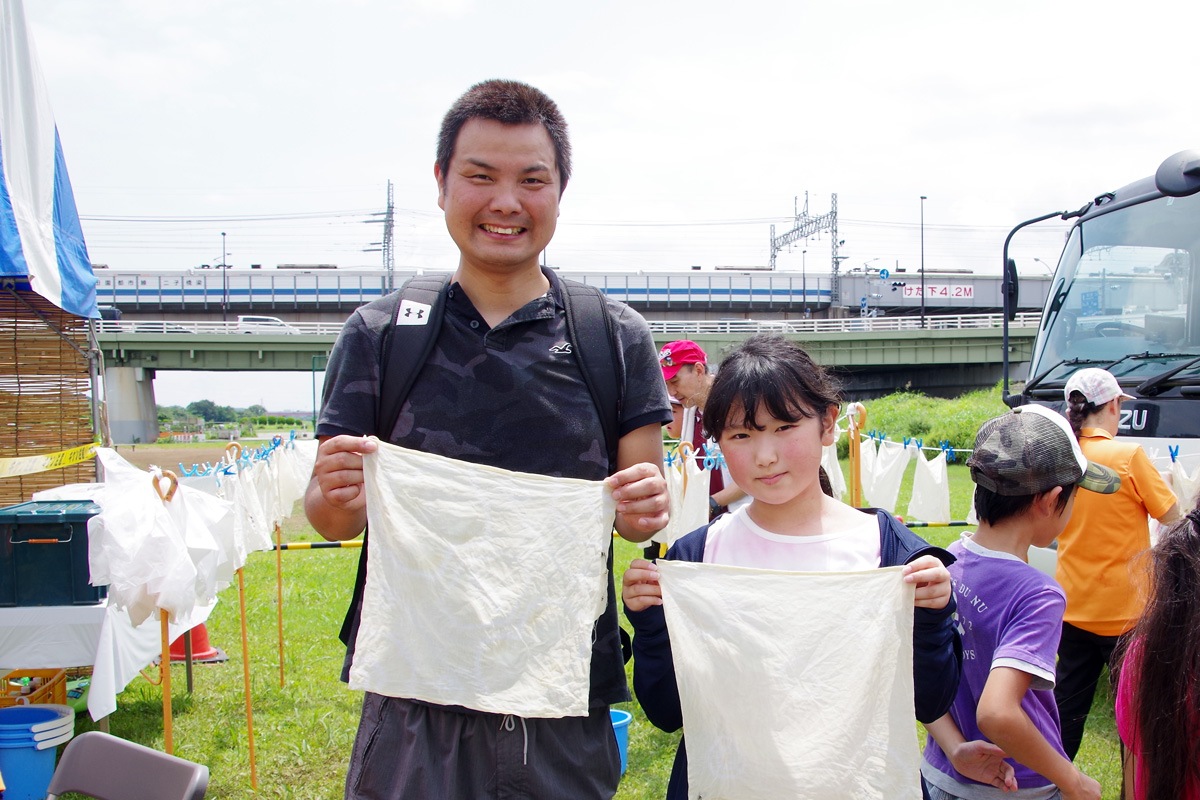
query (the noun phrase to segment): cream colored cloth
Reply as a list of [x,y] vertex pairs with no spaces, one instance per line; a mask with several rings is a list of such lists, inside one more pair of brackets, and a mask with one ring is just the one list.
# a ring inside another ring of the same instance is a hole
[[607,562],[616,505],[604,483],[510,472],[379,443],[378,452],[363,457],[370,540],[361,622],[350,677],[350,687],[382,694],[526,717],[587,716],[593,624],[606,607]]
[[660,560],[661,587],[681,700],[688,754],[689,798],[751,800],[851,798],[914,800],[921,797],[912,669],[913,586],[903,582],[900,567],[845,573],[796,573]]

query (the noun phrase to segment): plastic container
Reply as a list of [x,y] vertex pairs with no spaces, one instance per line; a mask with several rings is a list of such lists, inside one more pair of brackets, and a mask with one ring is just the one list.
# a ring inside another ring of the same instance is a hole
[[0,509],[0,607],[96,604],[106,596],[106,587],[91,586],[88,558],[87,521],[100,512],[99,505],[85,501],[33,501]]
[[620,752],[621,774],[625,773],[627,766],[628,738],[628,728],[633,716],[630,712],[618,709],[610,709],[610,717]]
[[[60,669],[31,669],[29,670],[15,670],[0,680],[0,709],[17,705],[52,704],[63,705],[67,703],[67,683],[65,671]],[[40,679],[41,685],[22,695],[21,684],[24,678],[32,680]]]

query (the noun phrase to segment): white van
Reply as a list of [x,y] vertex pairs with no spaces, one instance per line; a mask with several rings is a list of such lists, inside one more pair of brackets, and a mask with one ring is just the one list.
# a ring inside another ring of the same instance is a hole
[[299,329],[282,321],[278,318],[266,316],[239,316],[236,332],[248,334],[258,333],[265,334],[300,334]]

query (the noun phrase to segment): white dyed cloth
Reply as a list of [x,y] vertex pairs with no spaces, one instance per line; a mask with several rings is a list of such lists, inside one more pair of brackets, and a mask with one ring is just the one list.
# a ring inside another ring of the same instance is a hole
[[1196,507],[1197,499],[1200,494],[1200,465],[1190,475],[1181,461],[1177,459],[1171,463],[1170,473],[1179,508],[1184,514]]
[[[351,689],[525,717],[587,716],[593,625],[606,606],[607,564],[615,506],[610,490],[601,482],[516,473],[379,443],[378,451],[363,457],[370,539],[362,615],[350,677]],[[554,542],[553,555],[546,550],[546,541]]]
[[[740,800],[855,798],[919,799],[921,795],[912,670],[913,586],[902,582],[902,567],[843,573],[798,573],[660,560],[661,585],[679,689],[688,751],[689,798]],[[729,623],[715,625],[714,608]]]
[[671,546],[683,536],[709,522],[709,497],[710,475],[702,467],[703,456],[699,457],[690,444],[685,443],[673,453],[673,458],[664,467],[670,501],[670,519],[667,526],[653,537]]
[[918,450],[915,460],[915,468],[911,499],[908,508],[908,516],[913,519],[933,523],[947,523],[951,522],[950,498],[946,452],[941,450],[933,459],[926,459],[924,452]]
[[[903,444],[883,439],[879,444],[877,453],[872,461],[870,489],[864,476],[864,494],[871,505],[891,512],[895,511],[900,485],[911,453]],[[864,475],[867,466],[864,458]]]
[[846,490],[846,482],[837,458],[837,448],[835,444],[823,446],[820,465],[824,468],[830,481],[833,492],[833,497],[840,500],[844,497]]

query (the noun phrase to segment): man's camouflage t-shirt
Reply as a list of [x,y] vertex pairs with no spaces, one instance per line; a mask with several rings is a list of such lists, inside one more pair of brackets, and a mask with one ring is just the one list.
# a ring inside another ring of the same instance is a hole
[[[376,428],[382,331],[390,324],[389,314],[372,303],[359,309],[348,320],[330,356],[317,435],[376,435],[400,446],[513,471],[600,481],[610,473],[601,422],[570,342],[557,274],[544,270],[552,286],[547,294],[529,303],[491,329],[456,282],[450,286],[437,342],[405,401],[394,430],[384,437]],[[646,323],[638,313],[617,301],[605,300],[618,348],[618,374],[625,377],[619,436],[644,426],[669,422],[672,416],[655,346]],[[620,702],[628,698],[618,638],[615,594],[610,590],[608,607],[599,621],[592,668],[592,700]],[[392,328],[396,337],[404,336],[406,325]],[[553,557],[553,543],[548,543],[547,557]],[[391,346],[404,346],[399,338]]]

